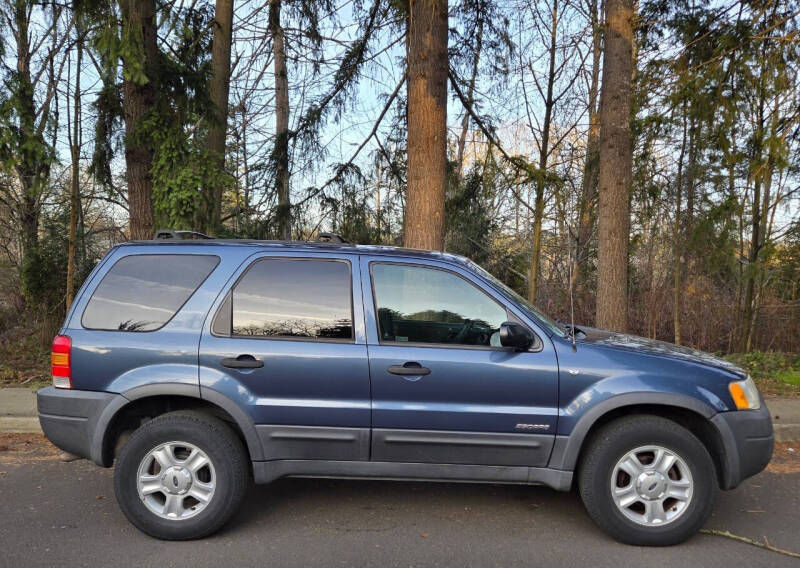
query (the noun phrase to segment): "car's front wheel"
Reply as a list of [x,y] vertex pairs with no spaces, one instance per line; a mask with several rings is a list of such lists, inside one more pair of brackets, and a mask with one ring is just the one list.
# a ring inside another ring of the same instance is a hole
[[581,463],[578,480],[581,496],[590,515],[600,528],[621,542],[638,545],[669,545],[681,542],[696,533],[710,514],[718,487],[715,466],[704,444],[687,429],[672,421],[658,416],[629,416],[607,423],[592,438]]
[[217,531],[238,509],[249,483],[248,461],[242,443],[229,426],[216,418],[196,412],[174,412],[157,417],[134,432],[119,456],[114,475],[116,497],[123,512],[132,524],[147,534],[161,539],[178,540],[200,538]]

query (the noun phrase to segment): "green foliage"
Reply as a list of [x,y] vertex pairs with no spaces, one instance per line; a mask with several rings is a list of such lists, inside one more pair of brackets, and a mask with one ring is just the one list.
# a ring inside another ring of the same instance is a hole
[[[38,244],[23,260],[21,271],[21,277],[28,307],[42,314],[62,310],[66,289],[66,277],[68,242],[68,229],[69,213],[67,208],[57,207],[55,211],[43,216],[41,223],[41,237]],[[92,267],[78,267],[76,282],[78,287],[90,271]]]
[[104,188],[111,188],[113,184],[111,164],[118,149],[122,142],[121,132],[122,128],[121,120],[122,114],[122,93],[121,86],[108,78],[110,72],[107,71],[101,88],[93,105],[97,114],[95,125],[95,145],[89,172]]
[[55,153],[52,145],[47,142],[43,135],[47,121],[37,126],[35,122],[34,89],[29,78],[15,71],[9,71],[4,78],[5,92],[0,91],[0,170],[9,173],[20,171],[25,172],[24,178],[25,188],[32,192],[34,197],[42,190],[41,185],[45,182],[49,167],[55,161]]
[[481,164],[474,166],[461,184],[451,176],[450,184],[454,186],[451,197],[446,201],[446,249],[450,252],[468,257],[482,265],[486,265],[489,259],[492,234],[496,227],[490,206],[496,189],[494,186],[492,172],[496,170],[496,165],[492,160],[486,168]]
[[724,281],[734,280],[737,267],[737,253],[736,232],[737,228],[734,217],[736,202],[731,196],[718,203],[706,203],[695,222],[688,244],[689,250],[694,252],[696,257],[701,265],[700,269],[703,273],[717,277]]
[[776,380],[781,382],[800,387],[800,369],[796,368],[791,368],[789,369],[785,369],[778,371],[775,375]]
[[125,13],[115,9],[116,3],[105,0],[87,0],[82,5],[83,11],[100,24],[94,32],[93,45],[101,60],[103,85],[94,104],[97,111],[96,135],[91,172],[105,185],[111,187],[111,163],[122,140],[119,135],[123,111],[122,88],[118,74],[120,60],[125,62],[123,79],[138,84],[147,83],[149,74],[158,80],[159,92],[155,106],[128,136],[127,142],[150,148],[152,155],[153,201],[157,225],[183,229],[197,228],[204,211],[202,201],[202,188],[207,185],[227,187],[232,185],[232,177],[216,169],[216,162],[205,148],[206,130],[201,126],[213,119],[209,89],[213,10],[210,4],[194,4],[189,8],[177,8],[164,4],[160,5],[159,19],[161,32],[171,39],[168,46],[162,43],[158,63],[150,69],[144,69],[144,54],[141,33],[126,24]]
[[333,225],[334,231],[350,242],[361,244],[381,244],[388,236],[385,226],[381,230],[376,221],[376,213],[369,203],[370,199],[369,193],[346,183],[342,189],[342,199],[327,199],[323,202],[332,209],[334,216],[334,221]]
[[182,124],[168,121],[161,116],[151,116],[143,123],[141,132],[151,140],[156,150],[153,162],[153,198],[157,225],[180,229],[192,229],[195,225],[197,215],[201,214],[202,206],[202,189],[205,184],[229,186],[233,183],[231,177],[215,168],[216,163],[209,154],[202,143],[195,138],[188,138]]
[[800,354],[794,353],[766,352],[755,351],[750,353],[732,354],[725,358],[738,365],[750,374],[763,390],[770,394],[800,394]]
[[[345,109],[348,102],[355,91],[358,79],[369,54],[369,46],[381,23],[388,15],[390,7],[379,0],[375,0],[367,13],[359,24],[361,35],[347,47],[341,57],[341,62],[334,74],[332,85],[329,90],[310,105],[302,115],[296,128],[290,135],[298,138],[302,152],[320,157],[324,155],[324,149],[319,143],[319,133],[331,114],[338,118]],[[326,4],[328,10],[332,9],[331,4]],[[313,39],[314,29],[310,30]]]

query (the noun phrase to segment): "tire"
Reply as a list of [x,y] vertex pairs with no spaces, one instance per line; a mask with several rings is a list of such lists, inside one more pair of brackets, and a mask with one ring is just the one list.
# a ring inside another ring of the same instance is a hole
[[[715,466],[704,444],[687,429],[670,420],[658,416],[641,415],[620,418],[603,426],[590,440],[579,467],[578,482],[581,497],[590,516],[601,529],[620,542],[634,545],[665,546],[683,542],[699,530],[711,512],[718,488]],[[618,495],[620,505],[615,501],[614,492]]]
[[220,529],[238,510],[249,484],[249,460],[241,441],[232,429],[222,421],[201,412],[182,411],[162,415],[146,423],[133,433],[120,454],[114,473],[115,494],[120,507],[129,521],[141,531],[156,538],[167,540],[184,540],[202,538]]

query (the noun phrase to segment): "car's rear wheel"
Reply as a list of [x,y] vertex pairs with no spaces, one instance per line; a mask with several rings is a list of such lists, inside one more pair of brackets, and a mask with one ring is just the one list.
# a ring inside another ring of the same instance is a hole
[[238,509],[249,483],[248,461],[242,443],[230,427],[216,418],[197,412],[174,412],[157,417],[134,432],[119,456],[114,475],[116,496],[123,513],[138,529],[157,538],[173,540],[201,538],[218,530]]
[[718,487],[715,466],[704,444],[687,429],[672,421],[661,417],[640,415],[621,418],[603,426],[591,439],[581,462],[578,479],[581,496],[590,515],[600,528],[619,541],[637,545],[669,545],[681,542],[696,533],[710,514]]

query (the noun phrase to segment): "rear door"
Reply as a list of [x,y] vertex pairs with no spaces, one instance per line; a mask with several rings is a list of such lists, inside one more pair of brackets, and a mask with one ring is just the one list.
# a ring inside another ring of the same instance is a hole
[[[483,285],[474,274],[458,266],[417,259],[399,260],[361,257],[373,398],[372,460],[493,465],[546,466],[553,445],[557,416],[558,363],[549,337],[504,304],[501,297]],[[499,345],[499,325],[506,320],[520,321],[537,334],[536,344],[527,352],[514,352]]]
[[217,301],[213,319],[203,334],[200,349],[200,380],[202,388],[215,390],[234,400],[248,412],[255,424],[266,459],[369,460],[370,408],[370,388],[357,256],[344,254],[264,254],[254,257],[236,273]]

